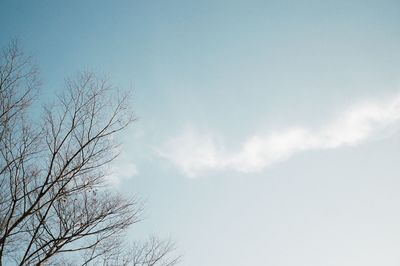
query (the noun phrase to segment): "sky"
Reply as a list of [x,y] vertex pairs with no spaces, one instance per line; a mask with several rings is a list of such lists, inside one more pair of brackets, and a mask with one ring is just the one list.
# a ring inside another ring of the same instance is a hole
[[64,80],[83,70],[91,70],[109,76],[113,84],[133,91],[133,109],[138,119],[128,131],[121,135],[121,156],[113,165],[112,183],[115,189],[127,195],[140,195],[146,202],[145,220],[128,231],[128,238],[132,240],[151,234],[173,239],[183,257],[181,265],[198,266],[241,266],[254,265],[295,266],[373,266],[377,265],[394,266],[400,265],[400,163],[400,2],[380,0],[293,1],[221,0],[186,1],[182,0],[118,1],[42,1],[0,0],[0,45],[5,46],[13,38],[18,38],[26,52],[31,54],[40,68],[43,84],[43,102],[63,90]]

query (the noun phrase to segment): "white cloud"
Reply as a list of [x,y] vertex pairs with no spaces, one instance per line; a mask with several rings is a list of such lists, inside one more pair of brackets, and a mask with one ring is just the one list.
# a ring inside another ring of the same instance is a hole
[[138,175],[139,173],[138,167],[136,163],[137,159],[136,153],[139,147],[139,143],[143,142],[142,138],[145,136],[145,132],[143,130],[134,128],[129,128],[125,133],[117,136],[118,140],[117,141],[123,145],[118,146],[114,152],[118,154],[117,158],[111,162],[109,170],[109,174],[106,179],[107,183],[114,187],[118,187],[122,182],[131,178]]
[[133,177],[134,176],[138,175],[138,170],[136,164],[125,154],[121,154],[117,159],[112,162],[111,166],[110,173],[107,177],[107,182],[111,185],[115,187],[118,187],[123,180],[129,179]]
[[348,109],[318,128],[296,127],[291,127],[281,130],[272,131],[268,134],[257,134],[250,136],[241,143],[235,152],[227,152],[220,144],[212,134],[205,134],[190,127],[186,128],[178,135],[167,141],[158,151],[158,155],[171,162],[187,175],[193,177],[200,172],[209,170],[228,169],[243,172],[252,172],[259,171],[269,166],[289,158],[296,153],[312,150],[330,149],[357,145],[374,137],[381,137],[400,123],[400,95],[385,101],[371,101],[355,105]]

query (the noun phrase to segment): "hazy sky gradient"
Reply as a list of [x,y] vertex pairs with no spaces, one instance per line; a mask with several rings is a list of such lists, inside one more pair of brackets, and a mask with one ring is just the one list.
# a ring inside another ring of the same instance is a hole
[[134,110],[140,120],[123,136],[122,156],[113,167],[112,180],[123,193],[140,195],[147,201],[146,220],[131,230],[129,237],[141,237],[152,233],[175,239],[184,257],[183,266],[245,266],[250,265],[303,266],[398,266],[400,262],[400,132],[400,1],[300,1],[230,1],[214,0],[192,1],[176,0],[160,1],[0,1],[0,45],[5,46],[12,37],[19,38],[26,52],[31,53],[40,67],[44,85],[43,92],[45,102],[62,89],[64,78],[73,76],[77,71],[87,69],[109,75],[114,84],[134,90]]

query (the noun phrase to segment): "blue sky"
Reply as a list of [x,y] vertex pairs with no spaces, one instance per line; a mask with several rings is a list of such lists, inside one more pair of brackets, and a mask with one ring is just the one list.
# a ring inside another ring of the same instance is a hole
[[147,201],[146,220],[132,229],[128,236],[133,239],[152,233],[175,239],[184,258],[182,265],[199,266],[243,266],[247,265],[304,266],[335,265],[339,266],[399,265],[400,261],[400,195],[399,158],[400,152],[400,3],[396,1],[182,1],[0,1],[0,45],[5,46],[11,38],[18,37],[26,52],[33,55],[41,70],[44,99],[50,98],[62,89],[64,78],[73,76],[78,70],[90,69],[109,76],[116,85],[133,90],[133,107],[139,120],[120,138],[124,143],[121,156],[114,166],[113,180],[121,193],[141,195]]

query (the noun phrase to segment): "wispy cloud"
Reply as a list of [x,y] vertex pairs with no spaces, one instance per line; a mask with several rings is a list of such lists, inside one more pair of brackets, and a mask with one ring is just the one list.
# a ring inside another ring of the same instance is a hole
[[108,176],[107,177],[107,181],[111,186],[118,187],[121,183],[123,181],[131,178],[134,176],[138,175],[138,170],[136,165],[133,161],[133,160],[128,157],[127,154],[123,153],[117,159],[112,162],[110,172]]
[[116,159],[111,162],[107,178],[108,184],[114,187],[119,187],[123,182],[128,180],[140,174],[139,173],[136,152],[140,152],[138,151],[139,143],[143,142],[143,137],[145,136],[145,132],[139,128],[130,128],[123,134],[118,136],[118,142],[124,144],[119,146],[113,151],[118,155]]
[[296,153],[313,150],[331,149],[340,147],[357,145],[374,137],[384,136],[400,122],[400,94],[385,101],[368,101],[352,106],[325,124],[317,128],[297,127],[289,127],[285,129],[272,131],[268,134],[255,134],[247,138],[232,152],[221,145],[212,134],[205,134],[191,127],[185,128],[181,133],[167,141],[158,151],[158,155],[171,162],[187,175],[193,177],[202,171],[222,169],[228,169],[243,172],[256,172],[274,164],[288,159]]

